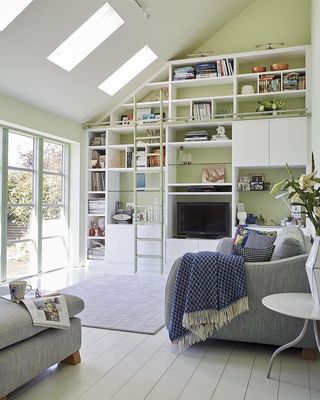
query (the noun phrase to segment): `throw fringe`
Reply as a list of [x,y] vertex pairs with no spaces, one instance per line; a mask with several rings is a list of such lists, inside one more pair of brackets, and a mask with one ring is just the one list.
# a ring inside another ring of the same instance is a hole
[[186,335],[176,340],[172,343],[181,351],[194,344],[205,340],[214,333],[213,332],[219,329],[228,323],[238,315],[248,310],[248,296],[241,298],[228,306],[220,310],[212,309],[197,311],[184,314],[182,323],[183,327],[191,331]]

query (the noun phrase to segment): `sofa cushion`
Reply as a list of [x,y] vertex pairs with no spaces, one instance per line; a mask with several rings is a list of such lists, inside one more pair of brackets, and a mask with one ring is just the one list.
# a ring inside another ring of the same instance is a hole
[[[25,306],[22,304],[17,304],[8,300],[0,298],[0,349],[2,349],[31,337],[49,328],[45,327],[33,326],[31,317]],[[70,318],[79,313],[84,309],[84,304],[83,300],[76,296],[64,294]]]
[[237,229],[234,239],[233,243],[237,245],[241,245],[243,247],[245,246],[251,232],[254,232],[261,235],[276,237],[277,233],[276,231],[264,231],[254,230],[249,228],[245,226],[239,226]]
[[247,240],[245,244],[245,247],[257,249],[261,249],[265,248],[270,247],[274,244],[275,241],[277,236],[273,234],[274,235],[268,235],[264,233],[261,233],[261,231],[257,231],[251,230],[249,233]]
[[232,254],[236,255],[241,256],[243,257],[245,262],[265,262],[270,261],[272,255],[275,247],[273,244],[272,246],[262,249],[257,249],[245,247],[240,246],[233,244],[232,249]]
[[306,252],[304,235],[301,229],[294,225],[288,225],[279,232],[277,237],[274,243],[275,245],[275,249],[271,260],[276,260],[295,256],[303,254]]

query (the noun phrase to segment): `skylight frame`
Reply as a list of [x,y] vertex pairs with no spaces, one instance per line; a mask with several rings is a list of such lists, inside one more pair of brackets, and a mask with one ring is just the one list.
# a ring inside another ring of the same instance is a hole
[[16,19],[19,14],[26,8],[30,5],[29,4],[34,0],[1,0],[0,5],[0,31],[3,31],[12,21]]
[[154,62],[158,57],[149,46],[145,45],[121,66],[115,71],[104,81],[98,86],[99,89],[108,94],[112,96],[125,86],[129,82],[133,79],[146,68]]
[[107,2],[101,7],[76,30],[47,57],[47,59],[67,71],[71,71],[74,68],[102,43],[122,26],[125,22],[117,12]]

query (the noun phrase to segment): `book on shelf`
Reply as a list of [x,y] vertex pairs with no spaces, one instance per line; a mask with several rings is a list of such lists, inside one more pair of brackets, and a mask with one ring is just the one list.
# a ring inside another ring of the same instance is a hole
[[127,151],[126,163],[126,167],[128,168],[132,168],[132,167],[133,151]]
[[147,157],[146,150],[137,150],[136,155],[136,163],[137,167],[146,167],[147,165]]
[[94,191],[105,191],[105,173],[103,172],[92,172],[91,175],[91,190]]
[[193,115],[194,119],[198,120],[211,118],[210,117],[211,115],[211,102],[197,102],[193,103]]
[[178,67],[174,68],[173,75],[173,80],[179,80],[194,79],[195,77],[195,71],[193,66],[185,66],[181,67]]
[[205,141],[209,140],[209,136],[208,132],[204,130],[199,130],[201,131],[195,131],[187,132],[186,131],[184,140],[185,142],[192,141]]
[[301,75],[297,72],[294,72],[290,73],[284,74],[283,79],[283,90],[298,90],[300,86],[301,89],[305,89],[305,75],[303,74]]

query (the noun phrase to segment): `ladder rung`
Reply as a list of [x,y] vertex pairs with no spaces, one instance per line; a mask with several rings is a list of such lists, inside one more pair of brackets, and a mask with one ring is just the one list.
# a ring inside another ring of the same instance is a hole
[[136,258],[148,258],[157,259],[161,259],[164,258],[160,255],[156,255],[142,254],[138,254],[137,253]]
[[159,204],[138,204],[133,206],[137,208],[146,207],[157,207],[159,208],[163,206]]
[[[136,173],[134,174],[140,174],[143,170],[143,173],[158,173],[162,172],[160,170],[161,167],[140,167],[138,168],[143,168],[134,172]],[[156,169],[150,169],[152,168],[158,168]]]
[[[149,137],[151,136],[148,136],[144,137],[136,137],[135,139],[136,141],[143,140],[148,140],[152,139],[152,140],[156,139],[160,139],[160,136],[155,136]],[[150,144],[151,143],[144,143],[143,146]],[[139,145],[136,146],[139,147]],[[154,144],[153,142],[152,144]]]
[[137,192],[159,192],[164,191],[164,189],[156,188],[136,188]]
[[145,241],[160,242],[163,240],[160,238],[149,238],[137,237],[136,240],[139,241]]

